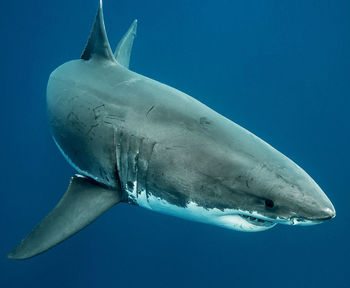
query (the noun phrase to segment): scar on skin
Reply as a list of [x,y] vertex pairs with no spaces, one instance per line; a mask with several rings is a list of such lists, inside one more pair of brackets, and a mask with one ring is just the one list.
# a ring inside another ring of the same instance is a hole
[[154,109],[154,105],[152,105],[149,109],[146,114],[146,118],[150,112]]
[[102,104],[98,106],[94,108],[93,109],[94,116],[96,121],[97,117],[98,119],[100,115],[100,113],[98,113],[98,111],[100,108],[104,108],[104,106],[106,105]]
[[207,125],[211,124],[210,120],[205,117],[201,117],[200,120],[200,124],[205,125]]
[[93,129],[97,127],[99,124],[100,123],[96,123],[96,124],[90,126],[90,128],[87,133],[87,135],[89,135]]

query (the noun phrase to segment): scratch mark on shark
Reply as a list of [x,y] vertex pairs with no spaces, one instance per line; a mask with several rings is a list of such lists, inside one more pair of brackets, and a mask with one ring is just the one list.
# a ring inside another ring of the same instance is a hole
[[149,113],[153,110],[155,106],[153,104],[149,109],[146,114],[146,117],[148,117]]
[[101,115],[101,113],[99,113],[99,110],[103,108],[104,110],[104,106],[106,105],[102,104],[98,106],[94,108],[93,107],[93,111],[95,120],[97,120]]
[[90,127],[87,133],[85,134],[89,135],[92,131],[94,129],[100,125],[101,124],[97,123],[95,124],[90,126]]

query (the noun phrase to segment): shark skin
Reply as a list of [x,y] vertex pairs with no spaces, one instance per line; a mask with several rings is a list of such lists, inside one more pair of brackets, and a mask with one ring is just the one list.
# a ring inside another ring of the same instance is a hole
[[130,55],[136,33],[137,20],[133,22],[113,53],[108,42],[103,19],[101,1],[89,39],[80,59],[67,62],[56,69],[50,76],[47,89],[47,100],[48,116],[54,140],[68,162],[78,171],[79,175],[74,176],[64,197],[52,211],[7,257],[15,259],[26,259],[46,251],[85,227],[104,212],[119,202],[125,202],[170,215],[240,231],[264,231],[278,224],[297,225],[308,225],[320,223],[335,217],[335,210],[331,202],[313,179],[301,168],[287,157],[253,134],[183,92],[129,70]]

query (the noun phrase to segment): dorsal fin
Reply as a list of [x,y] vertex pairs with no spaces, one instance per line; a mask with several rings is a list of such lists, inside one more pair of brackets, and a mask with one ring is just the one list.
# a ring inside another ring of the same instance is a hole
[[135,19],[127,31],[118,44],[115,51],[114,56],[118,63],[122,65],[127,68],[129,68],[130,57],[134,39],[136,35],[137,25],[137,19]]
[[88,41],[82,54],[80,59],[88,60],[92,58],[98,58],[111,61],[115,61],[114,56],[110,47],[105,28],[103,15],[102,4],[102,0],[100,2],[97,12],[94,24],[91,31]]

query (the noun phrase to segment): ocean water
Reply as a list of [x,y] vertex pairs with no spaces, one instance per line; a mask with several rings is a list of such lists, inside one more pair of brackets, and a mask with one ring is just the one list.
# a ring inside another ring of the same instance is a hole
[[279,225],[265,232],[253,233],[236,232],[208,225],[186,221],[125,204],[117,205],[82,231],[48,252],[26,261],[7,260],[6,254],[52,209],[63,194],[74,171],[63,158],[50,136],[46,116],[45,89],[50,72],[66,61],[79,58],[88,37],[98,4],[97,0],[33,1],[1,1],[1,34],[1,159],[0,226],[0,287],[265,287],[350,287],[350,201],[349,180],[350,40],[350,1],[259,0],[243,1],[216,0],[168,1],[104,1],[105,22],[109,39],[113,48],[134,18],[139,20],[138,35],[135,41],[131,63],[132,70],[180,89],[254,133],[294,160],[314,178],[332,201],[338,217],[324,224],[305,227]]

